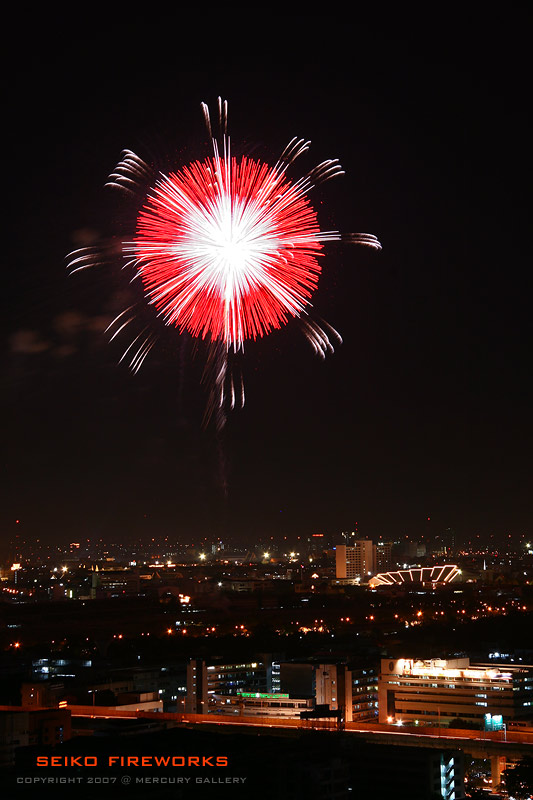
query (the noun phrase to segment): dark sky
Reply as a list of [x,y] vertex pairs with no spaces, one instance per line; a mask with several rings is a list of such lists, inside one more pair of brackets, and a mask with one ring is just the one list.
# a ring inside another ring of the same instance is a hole
[[[100,536],[125,539],[138,533],[171,535],[184,540],[229,532],[252,544],[259,537],[357,529],[369,536],[423,533],[428,515],[436,529],[452,526],[464,536],[531,532],[531,296],[525,160],[529,144],[523,53],[509,45],[506,57],[486,43],[467,48],[461,38],[459,59],[453,41],[442,53],[419,55],[401,47],[323,69],[317,63],[299,71],[186,71],[140,54],[105,64],[81,46],[37,53],[32,67],[14,76],[10,91],[12,140],[7,150],[8,254],[4,261],[5,378],[2,401],[4,467],[2,521],[5,539],[17,528],[29,538]],[[198,386],[203,360],[186,337],[165,336],[136,377],[117,364],[122,351],[101,332],[124,295],[120,274],[110,269],[67,277],[65,255],[88,236],[111,236],[124,228],[124,210],[102,185],[126,146],[148,160],[156,156],[179,164],[207,151],[199,102],[214,102],[219,93],[228,99],[233,150],[273,160],[294,135],[312,139],[311,153],[294,168],[293,177],[325,158],[339,157],[347,175],[326,184],[313,196],[323,227],[375,233],[384,245],[381,253],[335,245],[327,249],[313,311],[341,332],[344,342],[324,363],[316,358],[295,324],[247,348],[243,362],[248,404],[231,417],[222,438],[201,428],[204,398]]]

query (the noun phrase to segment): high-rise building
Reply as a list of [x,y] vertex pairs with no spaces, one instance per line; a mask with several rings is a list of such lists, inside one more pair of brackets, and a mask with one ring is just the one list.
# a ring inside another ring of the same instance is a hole
[[206,714],[208,710],[207,668],[206,662],[201,659],[191,659],[187,665],[187,692],[185,700],[185,713]]
[[241,691],[264,693],[267,689],[267,670],[264,664],[259,662],[236,664],[207,664],[203,659],[191,659],[187,667],[187,691],[185,703],[186,712],[191,713],[206,714],[210,712],[214,695],[237,696]]
[[387,572],[393,567],[392,554],[393,542],[378,542],[374,548],[374,567],[373,572]]
[[337,579],[361,579],[365,578],[374,571],[374,563],[373,544],[371,540],[359,540],[354,540],[353,545],[336,545],[336,575]]
[[377,721],[378,715],[378,669],[377,665],[371,666],[367,664],[363,665],[359,664],[351,664],[349,667],[349,673],[351,677],[352,693],[352,721]]

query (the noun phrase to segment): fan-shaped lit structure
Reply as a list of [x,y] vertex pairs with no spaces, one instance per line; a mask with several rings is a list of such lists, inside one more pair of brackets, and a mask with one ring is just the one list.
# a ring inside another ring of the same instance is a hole
[[405,569],[392,572],[380,573],[374,576],[370,579],[369,584],[372,588],[385,585],[404,585],[426,583],[436,584],[449,583],[453,581],[462,572],[457,566],[453,565],[439,565],[432,567],[424,567]]

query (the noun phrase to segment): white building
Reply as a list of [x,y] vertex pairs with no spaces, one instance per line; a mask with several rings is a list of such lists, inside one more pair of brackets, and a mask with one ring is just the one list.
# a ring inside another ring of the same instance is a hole
[[531,716],[533,705],[533,666],[481,664],[471,665],[468,657],[450,660],[439,659],[425,660],[401,659],[382,659],[378,687],[379,721],[421,724],[434,723],[447,725],[457,718],[482,729],[486,715],[501,716],[504,723],[513,718]]

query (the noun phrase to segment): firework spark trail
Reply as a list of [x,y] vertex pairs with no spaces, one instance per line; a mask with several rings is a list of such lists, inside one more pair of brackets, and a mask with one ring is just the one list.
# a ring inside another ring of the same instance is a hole
[[144,185],[153,182],[154,174],[150,167],[132,151],[125,150],[121,152],[123,157],[109,176],[105,185],[114,188],[118,188],[136,197],[143,189]]
[[79,271],[96,266],[98,264],[104,263],[105,259],[102,255],[102,251],[101,247],[97,246],[95,247],[83,247],[71,252],[68,257],[69,259],[68,265],[71,275]]
[[[157,173],[131,150],[124,150],[106,185],[120,190],[140,205],[134,239],[123,243],[124,269],[130,269],[142,283],[144,299],[166,324],[207,343],[208,353],[202,381],[208,384],[210,397],[206,414],[207,421],[215,415],[217,428],[224,427],[226,411],[244,403],[244,383],[235,379],[236,356],[244,350],[245,340],[259,338],[297,318],[315,353],[321,357],[334,350],[332,340],[342,341],[340,336],[329,324],[313,320],[307,313],[322,270],[319,261],[326,243],[337,241],[382,249],[376,237],[367,233],[342,234],[337,231],[321,231],[316,213],[307,197],[316,186],[345,173],[337,159],[323,161],[294,182],[287,173],[297,159],[309,151],[310,141],[295,137],[289,142],[274,166],[248,157],[232,158],[227,130],[227,103],[218,98],[217,134],[206,103],[201,105],[213,153],[202,161],[195,161],[170,174]],[[134,337],[120,360],[128,358],[131,369],[136,373],[156,341],[155,333],[146,327]],[[112,261],[112,249],[88,247],[70,253],[69,268],[74,272]],[[108,328],[112,340],[136,321],[135,305],[120,313]]]

